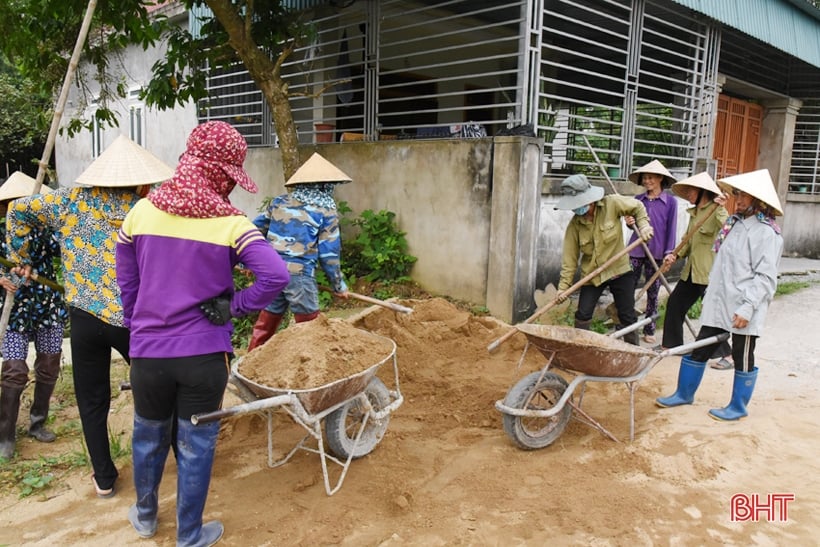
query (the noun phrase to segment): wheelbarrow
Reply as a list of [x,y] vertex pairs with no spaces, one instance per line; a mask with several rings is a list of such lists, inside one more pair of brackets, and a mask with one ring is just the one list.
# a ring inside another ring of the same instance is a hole
[[[300,450],[319,455],[327,495],[332,495],[341,487],[352,460],[365,456],[374,450],[385,434],[391,413],[402,404],[403,398],[400,391],[395,341],[366,331],[361,331],[370,336],[389,341],[392,351],[381,360],[363,371],[318,387],[307,389],[291,389],[265,386],[250,379],[241,374],[242,358],[233,363],[231,370],[231,382],[239,388],[242,398],[248,402],[217,411],[193,415],[190,421],[197,424],[248,413],[263,412],[267,419],[267,446],[268,466],[272,468],[285,464]],[[280,409],[287,413],[295,422],[306,430],[306,435],[286,454],[278,459],[274,456],[273,433],[273,414]],[[393,389],[389,389],[376,375],[379,367],[392,360],[393,372]],[[341,467],[339,476],[332,485],[328,466],[329,462]]]
[[[686,354],[697,348],[720,342],[729,337],[725,333],[658,352],[623,342],[617,338],[640,327],[652,318],[647,318],[608,336],[565,326],[522,324],[515,327],[528,338],[519,365],[531,346],[537,348],[548,360],[543,369],[525,376],[510,389],[504,399],[496,402],[495,406],[503,415],[503,429],[518,447],[527,450],[539,449],[549,446],[562,434],[574,411],[576,419],[596,429],[609,438],[617,442],[617,438],[602,425],[582,409],[584,390],[588,382],[612,382],[625,384],[629,393],[630,441],[634,440],[634,394],[638,385],[655,365],[667,356]],[[558,369],[575,376],[569,381],[550,369]],[[580,387],[580,394],[574,398],[575,390]]]

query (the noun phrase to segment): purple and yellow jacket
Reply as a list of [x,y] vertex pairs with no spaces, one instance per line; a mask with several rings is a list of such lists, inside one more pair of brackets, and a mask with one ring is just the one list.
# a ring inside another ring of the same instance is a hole
[[[141,199],[129,213],[118,234],[116,253],[116,274],[121,293],[125,324],[130,330],[130,356],[136,358],[172,358],[232,351],[231,336],[233,327],[230,321],[221,326],[211,323],[199,307],[202,302],[220,295],[231,295],[231,316],[241,316],[264,308],[287,286],[289,277],[285,263],[249,219],[243,216],[236,216],[198,219],[171,215],[157,208],[148,199]],[[233,267],[240,262],[252,271],[256,279],[253,285],[234,293]]]

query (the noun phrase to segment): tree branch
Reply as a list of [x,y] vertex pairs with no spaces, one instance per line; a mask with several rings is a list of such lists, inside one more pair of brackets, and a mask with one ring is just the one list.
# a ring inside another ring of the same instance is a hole
[[296,97],[317,98],[327,91],[329,89],[338,85],[351,82],[351,79],[343,79],[334,81],[328,83],[317,92],[313,93],[299,92],[287,95],[290,97]]

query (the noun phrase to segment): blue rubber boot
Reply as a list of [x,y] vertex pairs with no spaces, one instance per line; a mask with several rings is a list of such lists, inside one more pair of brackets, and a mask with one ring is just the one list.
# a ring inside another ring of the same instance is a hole
[[699,386],[705,370],[706,362],[695,361],[691,359],[691,355],[685,355],[682,357],[678,377],[678,384],[676,392],[672,395],[667,397],[661,397],[656,399],[656,404],[661,407],[671,407],[690,404],[694,401],[694,395]]
[[178,471],[177,494],[177,547],[208,547],[219,541],[224,531],[222,523],[218,521],[213,521],[203,524],[202,517],[208,493],[215,449],[220,426],[218,421],[194,426],[189,420],[177,419],[177,463]]
[[709,412],[710,417],[722,421],[733,421],[738,420],[748,415],[746,408],[752,396],[755,386],[758,372],[758,368],[756,367],[750,372],[735,371],[732,396],[729,405],[721,409],[711,409]]
[[163,474],[165,462],[170,448],[172,419],[162,420],[149,420],[135,414],[132,441],[133,471],[137,502],[129,508],[128,518],[140,537],[145,538],[153,537],[157,531],[158,519],[158,491]]

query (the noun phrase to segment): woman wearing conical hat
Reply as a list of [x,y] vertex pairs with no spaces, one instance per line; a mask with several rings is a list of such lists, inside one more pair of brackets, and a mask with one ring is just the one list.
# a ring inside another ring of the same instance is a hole
[[[646,255],[645,248],[649,250],[656,263],[660,263],[665,255],[672,251],[676,244],[677,212],[677,201],[667,190],[676,180],[660,161],[654,160],[630,174],[628,178],[635,184],[643,186],[647,191],[635,196],[645,207],[655,234],[651,241],[630,251],[630,260],[636,287],[640,282],[640,278],[643,272],[645,284],[656,271],[651,258]],[[660,278],[658,278],[646,289],[646,303],[645,316],[650,317],[657,313]],[[643,327],[643,341],[654,345],[656,341],[655,336],[656,325],[654,320]],[[635,241],[638,236],[633,232],[629,242]],[[628,216],[626,223],[630,226],[635,222]]]
[[[766,313],[777,286],[778,266],[783,248],[783,240],[774,217],[782,214],[782,208],[768,170],[764,169],[717,180],[719,187],[735,196],[735,212],[726,222],[717,235],[714,246],[717,253],[709,278],[709,282],[703,301],[699,340],[723,333],[731,333],[735,373],[731,398],[727,407],[709,410],[709,415],[716,420],[731,421],[748,416],[747,408],[755,387],[758,371],[755,360],[755,344],[762,332]],[[672,396],[659,398],[655,401],[661,408],[691,404],[703,376],[706,362],[719,344],[711,344],[684,356],[681,361],[676,392]]]
[[[728,217],[728,213],[724,206],[726,200],[722,192],[709,174],[705,171],[672,184],[671,189],[675,194],[693,205],[687,212],[691,216],[686,233],[689,239],[679,250],[677,254],[669,253],[664,257],[662,269],[668,269],[680,258],[686,259],[678,282],[667,300],[661,345],[663,349],[677,347],[684,343],[683,329],[686,313],[705,292],[715,255],[713,248],[714,241],[719,231]],[[691,233],[699,225],[697,232]]]
[[[558,303],[565,301],[569,296],[568,292],[580,263],[580,276],[585,277],[603,264],[616,257],[613,263],[580,288],[574,326],[579,329],[589,330],[597,302],[605,289],[609,289],[613,297],[620,325],[624,327],[634,324],[637,320],[634,297],[634,280],[631,273],[628,257],[622,252],[625,248],[620,219],[630,216],[634,219],[643,240],[650,241],[654,235],[644,206],[634,198],[615,194],[605,196],[603,187],[591,185],[584,174],[574,174],[561,181],[562,196],[555,205],[555,210],[568,210],[574,213],[565,230],[562,254],[562,264],[556,299]],[[638,333],[633,330],[623,337],[624,341],[636,345],[640,345]]]
[[154,184],[170,178],[174,171],[160,159],[124,135],[120,135],[76,180],[78,186],[57,188],[54,192],[14,200],[8,210],[9,260],[22,265],[21,273],[29,277],[31,273],[31,236],[34,230],[49,227],[58,237],[64,275],[65,300],[69,308],[73,381],[84,437],[93,469],[92,482],[98,497],[107,498],[115,495],[114,485],[119,474],[111,455],[108,424],[111,395],[110,374],[112,350],[129,360],[129,332],[124,323],[123,311],[115,271],[115,252],[117,231],[131,208]]
[[290,191],[273,199],[265,212],[254,219],[254,223],[266,236],[268,240],[287,264],[291,279],[287,287],[265,310],[261,311],[253,329],[248,351],[255,349],[273,336],[281,323],[286,311],[290,308],[296,323],[313,320],[319,313],[318,287],[314,275],[317,268],[322,268],[328,279],[335,296],[348,298],[348,289],[341,271],[341,242],[338,213],[333,194],[336,185],[352,182],[351,178],[318,153],[314,153],[291,177],[285,184]]
[[[30,343],[34,343],[36,355],[34,363],[35,384],[30,412],[29,436],[41,442],[53,442],[57,436],[45,427],[53,391],[59,375],[64,327],[68,317],[62,294],[47,286],[35,283],[17,286],[11,279],[4,276],[0,282],[6,290],[0,290],[0,307],[11,294],[13,302],[2,346],[3,359],[0,380],[0,458],[12,459],[15,448],[16,426],[21,396],[30,378],[27,360]],[[6,256],[6,211],[11,200],[32,195],[36,185],[35,180],[18,171],[10,176],[0,189],[0,253]],[[59,257],[59,244],[51,231],[43,229],[32,232],[31,251],[32,265],[43,278],[53,278],[55,258]],[[47,186],[41,186],[41,193],[52,192]]]

